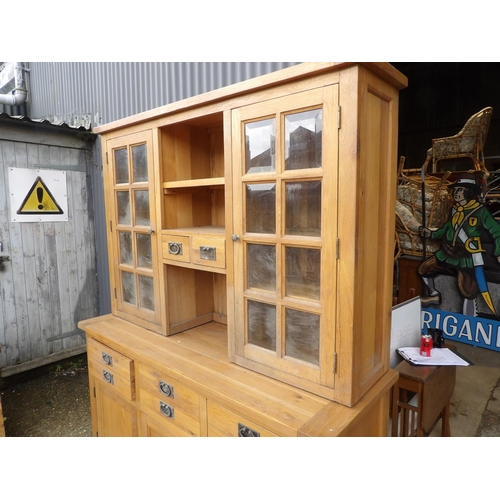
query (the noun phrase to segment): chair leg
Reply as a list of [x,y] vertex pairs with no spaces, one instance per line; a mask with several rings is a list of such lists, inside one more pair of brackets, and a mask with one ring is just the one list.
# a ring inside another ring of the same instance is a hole
[[406,437],[413,437],[417,434],[416,429],[418,425],[419,417],[418,409],[412,405],[402,401],[398,402],[399,415],[397,418],[393,418],[393,436]]

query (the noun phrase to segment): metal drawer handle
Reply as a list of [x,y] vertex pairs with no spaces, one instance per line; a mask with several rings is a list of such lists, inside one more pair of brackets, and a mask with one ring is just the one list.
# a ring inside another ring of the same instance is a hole
[[240,423],[238,423],[238,437],[260,437],[260,433]]
[[109,372],[105,370],[103,370],[103,379],[108,383],[112,385],[114,385],[114,379],[113,375]]
[[174,242],[169,242],[168,245],[168,253],[172,255],[182,255],[182,243]]
[[174,419],[174,408],[160,400],[160,410],[162,414],[169,418]]
[[102,359],[103,363],[109,366],[111,366],[113,365],[112,356],[108,354],[103,351],[102,354]]
[[201,246],[199,247],[200,255],[200,259],[205,260],[217,261],[216,260],[216,247],[210,246]]
[[169,384],[160,380],[159,383],[159,389],[162,394],[168,397],[173,398],[174,398],[174,387]]

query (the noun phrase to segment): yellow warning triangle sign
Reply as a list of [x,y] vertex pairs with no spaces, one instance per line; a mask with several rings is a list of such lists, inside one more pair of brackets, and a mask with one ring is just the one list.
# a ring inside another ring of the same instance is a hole
[[36,214],[62,214],[64,213],[39,175],[36,179],[17,212],[17,214],[31,215]]

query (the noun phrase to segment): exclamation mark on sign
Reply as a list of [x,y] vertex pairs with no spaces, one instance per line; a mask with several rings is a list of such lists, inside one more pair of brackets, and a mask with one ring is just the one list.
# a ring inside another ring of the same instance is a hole
[[38,209],[41,210],[43,209],[43,203],[42,205],[43,195],[43,188],[41,187],[36,188],[37,196],[39,202]]

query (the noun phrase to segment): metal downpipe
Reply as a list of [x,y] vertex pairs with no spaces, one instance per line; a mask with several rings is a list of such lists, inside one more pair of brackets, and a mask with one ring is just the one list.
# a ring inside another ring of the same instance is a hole
[[26,69],[23,63],[17,63],[15,67],[15,87],[11,94],[0,94],[0,104],[10,105],[13,106],[17,106],[25,103],[28,93],[26,85],[25,73]]

